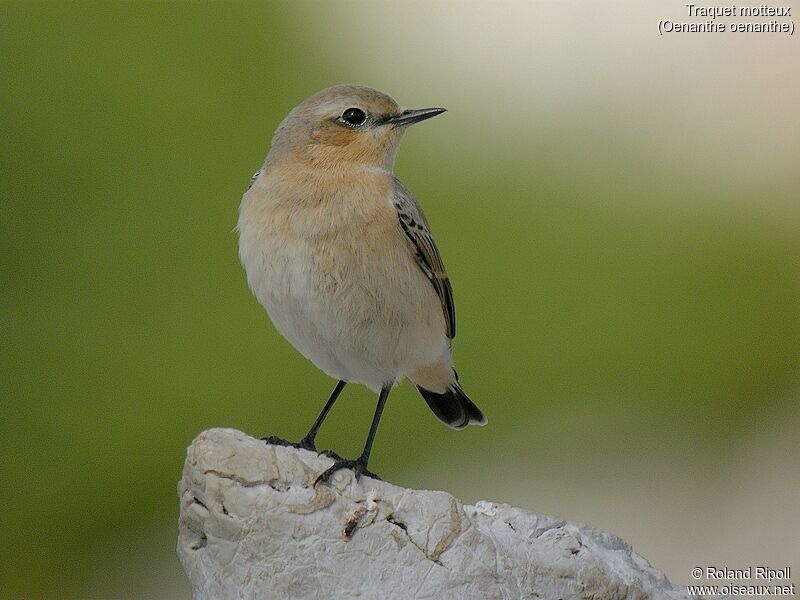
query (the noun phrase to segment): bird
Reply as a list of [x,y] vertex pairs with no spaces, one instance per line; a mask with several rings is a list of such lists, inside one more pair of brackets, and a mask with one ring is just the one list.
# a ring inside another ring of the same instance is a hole
[[[450,428],[461,429],[470,424],[486,425],[486,417],[464,392],[452,362],[452,341],[457,331],[452,287],[423,210],[408,188],[392,172],[400,141],[411,125],[447,112],[444,108],[405,109],[385,93],[364,86],[345,84],[324,89],[294,107],[277,127],[264,164],[252,177],[242,199],[238,218],[239,254],[250,288],[276,328],[305,358],[338,382],[307,435],[292,446],[316,451],[315,435],[347,383],[363,384],[379,395],[363,451],[356,459],[345,459],[331,451],[335,463],[316,479],[326,481],[339,469],[351,469],[357,476],[378,477],[367,469],[372,446],[391,388],[407,377],[436,416]],[[290,443],[271,435],[267,443]]]

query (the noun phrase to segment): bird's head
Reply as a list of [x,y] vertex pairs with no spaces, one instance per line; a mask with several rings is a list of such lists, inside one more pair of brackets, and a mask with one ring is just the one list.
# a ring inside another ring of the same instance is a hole
[[445,112],[445,108],[403,109],[389,96],[371,88],[353,85],[339,85],[321,91],[302,102],[290,112],[277,129],[270,153],[274,159],[283,158],[302,162],[316,168],[345,168],[349,166],[371,166],[391,170],[399,143],[408,125],[421,121]]

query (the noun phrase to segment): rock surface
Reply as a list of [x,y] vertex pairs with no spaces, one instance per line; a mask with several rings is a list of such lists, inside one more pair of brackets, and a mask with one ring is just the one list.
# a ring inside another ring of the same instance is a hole
[[445,492],[412,490],[364,477],[356,482],[351,471],[340,470],[328,484],[313,485],[314,479],[332,463],[332,459],[308,451],[269,445],[233,429],[212,429],[200,434],[190,446],[179,486],[180,514],[178,554],[191,583],[195,600],[275,598],[488,599],[675,599],[688,597],[619,538],[587,526],[540,515],[513,506],[482,501],[471,507]]

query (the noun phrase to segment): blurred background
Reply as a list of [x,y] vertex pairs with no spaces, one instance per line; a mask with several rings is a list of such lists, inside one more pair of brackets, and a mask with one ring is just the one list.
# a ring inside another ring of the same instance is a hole
[[[407,106],[447,106],[448,114],[411,130],[401,149],[395,171],[422,201],[453,281],[459,322],[454,356],[464,387],[489,417],[489,427],[453,432],[439,423],[407,383],[393,394],[376,441],[371,468],[403,487],[446,489],[468,502],[495,499],[617,533],[677,584],[689,583],[692,566],[800,566],[800,192],[800,51],[797,38],[779,34],[657,34],[658,19],[686,20],[683,3],[627,2],[616,3],[240,2],[1,2],[0,7],[0,274],[0,538],[0,598],[189,598],[191,593],[175,554],[179,480],[186,447],[202,429],[223,426],[299,439],[335,385],[280,338],[249,291],[237,257],[236,219],[241,196],[268,149],[273,130],[291,107],[321,88],[346,81],[380,88]],[[349,386],[319,437],[320,445],[354,456],[363,443],[376,399],[364,388]]]

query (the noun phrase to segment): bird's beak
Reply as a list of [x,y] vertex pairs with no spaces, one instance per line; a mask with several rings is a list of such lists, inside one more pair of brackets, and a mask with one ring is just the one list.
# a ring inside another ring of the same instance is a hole
[[438,115],[446,111],[446,108],[426,108],[422,109],[408,109],[397,115],[388,119],[387,123],[392,124],[393,127],[399,127],[415,123]]

